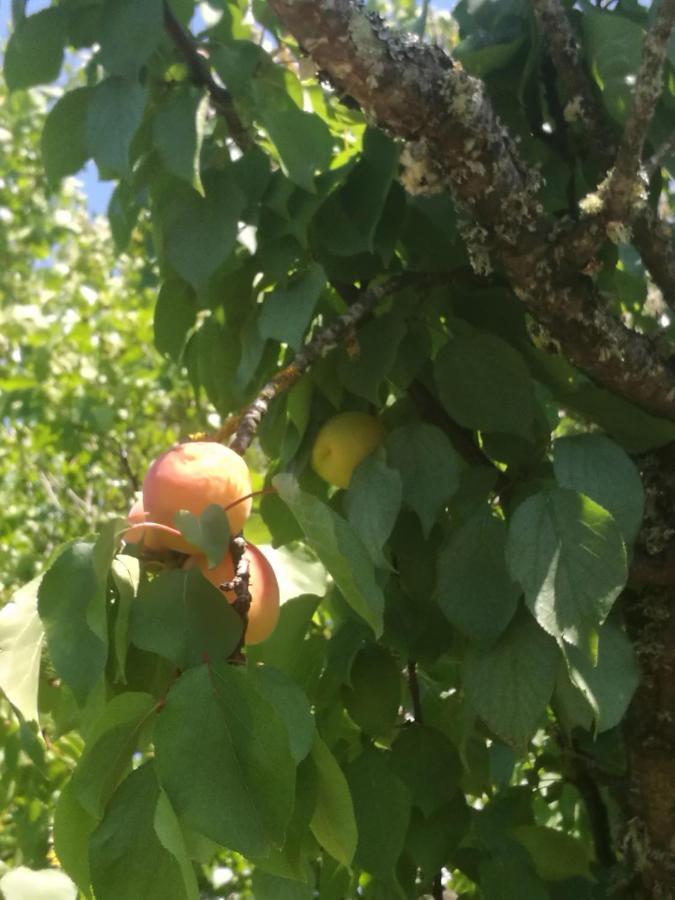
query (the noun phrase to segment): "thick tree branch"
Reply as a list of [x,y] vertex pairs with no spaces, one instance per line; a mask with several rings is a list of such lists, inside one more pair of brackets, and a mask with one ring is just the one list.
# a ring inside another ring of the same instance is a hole
[[216,110],[222,115],[226,122],[232,139],[242,152],[253,146],[253,141],[235,109],[230,92],[215,81],[207,61],[199,52],[190,33],[185,30],[171,9],[169,3],[165,0],[164,5],[164,27],[186,62],[193,82],[206,89]]
[[215,439],[222,440],[230,434],[235,433],[229,445],[236,453],[243,454],[249,446],[263,417],[266,413],[270,403],[274,398],[297,382],[314,362],[339,343],[340,339],[372,311],[378,302],[385,296],[398,290],[405,282],[405,276],[396,275],[367,290],[347,311],[324,327],[317,330],[313,337],[289,365],[277,372],[265,385],[254,400],[234,423],[227,421]]
[[610,219],[624,221],[629,217],[633,206],[645,193],[642,169],[642,152],[647,132],[663,86],[663,70],[668,42],[675,23],[675,0],[662,0],[657,9],[653,23],[644,40],[641,65],[637,77],[631,110],[623,134],[607,190],[606,205]]
[[269,0],[281,20],[341,90],[358,100],[367,117],[392,133],[421,145],[431,181],[445,179],[458,205],[471,221],[463,235],[477,268],[487,270],[491,253],[498,258],[519,298],[560,343],[569,359],[606,387],[654,414],[675,419],[675,375],[659,356],[649,340],[625,327],[607,309],[589,280],[565,268],[557,238],[538,198],[539,176],[523,164],[513,142],[491,107],[481,82],[456,65],[438,48],[411,43],[407,38],[390,33],[378,18],[345,0]]
[[230,661],[234,663],[244,663],[244,657],[242,653],[248,622],[248,617],[251,601],[251,595],[249,587],[250,575],[249,562],[245,540],[241,535],[232,539],[230,543],[230,552],[232,557],[234,572],[232,587],[235,594],[234,608],[241,618],[243,623],[242,635],[238,644],[230,657]]

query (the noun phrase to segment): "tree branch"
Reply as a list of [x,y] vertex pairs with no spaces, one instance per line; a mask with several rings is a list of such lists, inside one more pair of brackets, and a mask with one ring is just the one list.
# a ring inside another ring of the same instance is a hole
[[[603,109],[596,98],[593,83],[584,68],[578,44],[560,0],[533,0],[534,9],[538,19],[542,35],[558,73],[558,84],[568,115],[578,112],[593,156],[602,166],[609,166],[615,140],[601,125],[605,118]],[[643,207],[633,218],[633,241],[653,280],[658,285],[670,307],[675,307],[675,244],[670,228],[648,207]],[[588,223],[583,223],[584,237],[575,236],[571,250],[573,255],[579,259],[582,267],[591,259],[606,234],[605,227],[588,230]],[[647,175],[651,174],[661,158],[656,153],[647,166]]]
[[623,221],[629,217],[636,199],[640,199],[646,193],[641,178],[643,146],[649,126],[663,88],[663,69],[669,39],[675,23],[675,0],[662,0],[657,9],[653,23],[644,40],[641,65],[637,77],[631,110],[623,134],[607,190],[606,206],[609,219]]
[[424,149],[430,184],[444,178],[459,208],[473,221],[463,230],[468,249],[478,270],[488,270],[490,253],[497,256],[517,296],[560,343],[569,359],[602,385],[652,413],[675,419],[675,376],[646,337],[630,330],[610,314],[591,282],[565,263],[551,221],[546,217],[538,195],[540,176],[521,161],[514,143],[492,109],[480,80],[472,78],[437,47],[413,44],[407,38],[390,33],[379,18],[344,0],[270,0],[270,5],[300,43],[343,92],[355,98],[371,121]]
[[232,539],[230,543],[230,552],[232,557],[234,572],[233,582],[232,586],[235,594],[234,608],[241,618],[243,623],[243,628],[240,640],[237,646],[230,656],[230,662],[237,663],[243,663],[245,658],[242,653],[248,622],[248,617],[251,601],[251,596],[249,587],[250,575],[249,563],[245,540],[241,535]]
[[607,154],[608,136],[602,127],[604,115],[592,82],[584,68],[576,37],[560,0],[533,0],[533,7],[544,41],[557,72],[559,85],[564,104],[565,119],[570,123],[579,122],[595,156],[600,157]]
[[[272,400],[297,382],[304,373],[313,363],[336,345],[345,334],[371,312],[378,302],[386,295],[394,292],[405,283],[405,276],[397,275],[367,290],[345,313],[324,327],[317,330],[312,338],[290,364],[276,373],[265,385],[253,401],[243,412],[238,419],[230,447],[239,454],[243,454],[249,446]],[[233,431],[233,423],[228,421],[214,439],[221,440]]]
[[215,81],[207,61],[199,52],[191,34],[185,30],[173,12],[167,0],[165,0],[163,9],[165,29],[184,59],[190,72],[193,83],[206,89],[216,110],[225,118],[232,139],[243,152],[253,146],[254,142],[236,111],[230,92]]

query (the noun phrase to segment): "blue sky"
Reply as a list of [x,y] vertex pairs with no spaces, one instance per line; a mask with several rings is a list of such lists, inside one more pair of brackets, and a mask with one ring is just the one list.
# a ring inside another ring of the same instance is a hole
[[[107,208],[110,195],[114,187],[114,182],[99,182],[97,168],[93,162],[89,161],[79,177],[83,184],[88,200],[89,211],[93,214],[105,213]],[[8,34],[8,30],[11,17],[11,0],[0,0],[0,46],[4,45]],[[30,14],[50,5],[49,0],[29,0],[27,10]],[[453,8],[457,0],[432,0],[432,6],[441,9]]]

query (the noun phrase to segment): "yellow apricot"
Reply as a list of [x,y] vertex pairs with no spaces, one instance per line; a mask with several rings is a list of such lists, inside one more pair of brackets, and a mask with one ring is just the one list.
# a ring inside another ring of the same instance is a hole
[[[175,515],[180,510],[186,510],[198,516],[212,503],[226,508],[232,535],[239,533],[250,513],[252,502],[250,498],[237,502],[252,492],[249,470],[241,456],[219,443],[211,441],[199,442],[195,441],[177,445],[164,453],[150,466],[143,483],[143,503],[147,520],[175,528]],[[158,530],[156,538],[160,546],[186,553],[193,553],[198,550],[182,536]]]
[[379,419],[362,412],[350,411],[338,414],[330,419],[323,425],[318,434],[312,450],[311,465],[315,472],[328,483],[346,489],[349,485],[354,470],[358,464],[381,444],[385,433],[384,427]]

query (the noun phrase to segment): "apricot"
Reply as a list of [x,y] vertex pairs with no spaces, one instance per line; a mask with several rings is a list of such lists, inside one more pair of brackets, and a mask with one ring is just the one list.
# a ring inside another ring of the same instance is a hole
[[[260,549],[247,542],[247,552],[249,563],[251,603],[248,615],[248,624],[245,639],[246,644],[257,644],[267,639],[275,629],[279,617],[280,599],[279,585],[272,566]],[[185,567],[198,566],[208,581],[218,588],[225,582],[231,581],[234,576],[233,561],[229,550],[218,565],[209,570],[207,559],[202,555],[195,555],[186,562]],[[224,591],[225,596],[231,604],[236,598],[234,591]]]
[[[149,520],[175,528],[175,515],[180,510],[186,510],[198,516],[211,504],[217,504],[226,509],[232,535],[238,534],[250,514],[252,503],[250,498],[237,502],[252,492],[249,470],[241,456],[216,441],[182,443],[167,451],[152,463],[146,475],[143,486],[143,506]],[[198,549],[182,536],[158,531],[156,538],[161,547],[194,554]]]
[[348,488],[354,470],[358,464],[381,444],[385,433],[384,427],[379,419],[362,412],[350,411],[335,415],[324,424],[318,434],[313,447],[311,461],[312,468],[321,478],[331,484],[344,489]]
[[159,549],[161,545],[157,532],[151,528],[145,528],[142,523],[147,522],[147,517],[144,509],[142,497],[138,497],[131,506],[127,518],[129,523],[135,526],[126,531],[123,536],[125,542],[132,544],[143,542],[148,549]]

